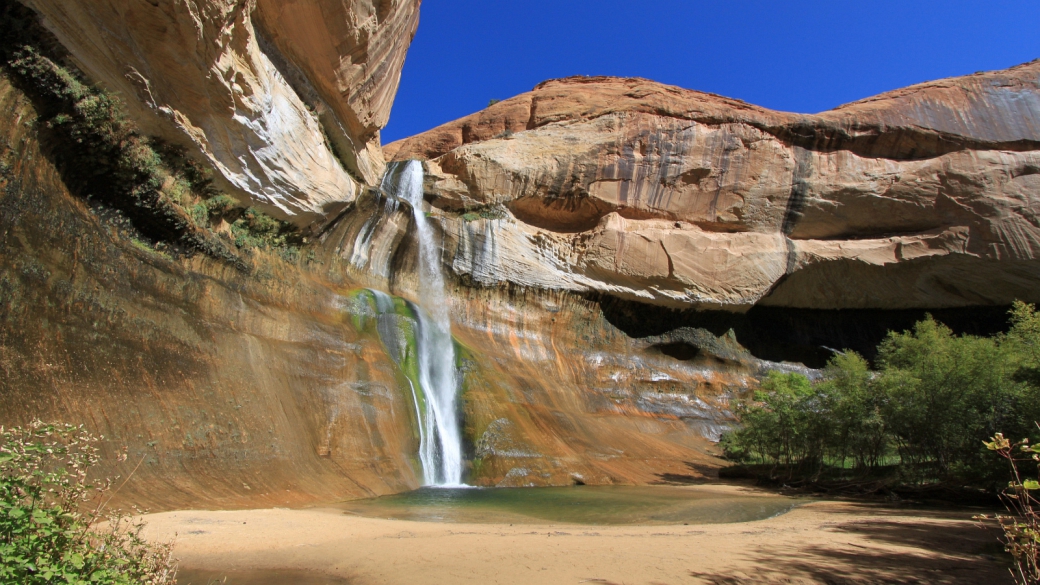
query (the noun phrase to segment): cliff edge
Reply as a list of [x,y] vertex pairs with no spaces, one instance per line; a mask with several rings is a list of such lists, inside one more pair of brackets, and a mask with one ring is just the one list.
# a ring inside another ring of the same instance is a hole
[[146,134],[177,144],[213,167],[220,187],[299,227],[317,229],[344,209],[365,186],[378,184],[385,165],[377,133],[386,123],[408,46],[418,24],[419,0],[362,0],[342,1],[208,0],[204,2],[161,2],[153,0],[26,0],[78,65],[89,77],[122,96],[133,118]]
[[743,311],[755,305],[824,309],[896,309],[1004,305],[1015,299],[1040,301],[1040,222],[1040,60],[1009,69],[920,84],[812,115],[776,112],[735,100],[638,79],[572,77],[544,82],[532,91],[490,106],[486,110],[385,147],[389,157],[426,159],[429,172],[427,195],[436,207],[461,213],[499,208],[503,219],[463,222],[451,229],[460,243],[452,263],[455,272],[478,283],[595,292],[668,307]]

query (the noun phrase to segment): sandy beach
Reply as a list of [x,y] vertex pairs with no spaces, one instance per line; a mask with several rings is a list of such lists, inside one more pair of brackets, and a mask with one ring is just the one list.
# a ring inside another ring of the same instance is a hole
[[[183,570],[181,582],[198,584],[231,570],[229,583],[359,584],[555,584],[606,583],[622,584],[735,583],[945,583],[993,585],[1012,582],[993,535],[973,522],[971,509],[919,509],[850,502],[816,501],[774,518],[747,523],[664,526],[599,526],[556,524],[533,525],[432,523],[357,517],[332,508],[299,510],[177,511],[146,516],[146,537],[176,542],[175,551]],[[745,494],[755,491],[737,486],[712,486],[722,492],[738,490]]]

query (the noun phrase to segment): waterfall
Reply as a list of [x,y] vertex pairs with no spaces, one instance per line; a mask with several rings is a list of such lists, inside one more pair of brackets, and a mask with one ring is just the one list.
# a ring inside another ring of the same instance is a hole
[[419,274],[417,295],[420,303],[411,307],[416,322],[414,331],[419,389],[412,388],[419,414],[420,438],[420,456],[426,485],[455,486],[462,485],[462,457],[461,436],[456,410],[456,395],[459,384],[455,370],[455,355],[448,307],[440,259],[440,247],[423,209],[423,171],[421,163],[415,160],[391,165],[381,187],[391,199],[408,203],[413,215],[418,245]]

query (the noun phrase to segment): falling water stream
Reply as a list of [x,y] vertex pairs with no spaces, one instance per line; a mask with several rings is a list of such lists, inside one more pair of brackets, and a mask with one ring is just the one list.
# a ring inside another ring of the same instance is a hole
[[[415,160],[391,165],[381,188],[390,199],[408,204],[412,211],[418,244],[418,306],[412,306],[416,321],[415,343],[420,389],[413,389],[420,429],[420,457],[425,485],[446,486],[462,486],[462,457],[461,436],[456,411],[456,397],[458,385],[455,368],[455,354],[440,258],[440,247],[423,209],[423,169],[421,163]],[[393,310],[393,301],[383,293],[376,293],[377,308],[381,314]]]

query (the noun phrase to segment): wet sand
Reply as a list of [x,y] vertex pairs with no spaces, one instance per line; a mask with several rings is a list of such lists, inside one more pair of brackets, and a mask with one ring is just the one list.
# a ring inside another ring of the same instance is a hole
[[[565,524],[464,524],[419,522],[358,517],[336,509],[211,511],[183,511],[149,515],[146,537],[176,541],[175,553],[184,567],[180,582],[201,585],[227,574],[229,585],[295,583],[314,585],[339,584],[546,584],[613,583],[617,584],[738,583],[930,583],[996,584],[1012,582],[993,536],[970,519],[974,511],[959,509],[913,509],[860,503],[818,501],[773,518],[745,523],[657,526],[596,526]],[[755,491],[735,486],[712,486],[722,493],[737,491],[746,495]]]

